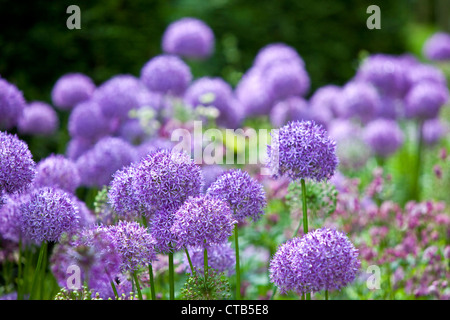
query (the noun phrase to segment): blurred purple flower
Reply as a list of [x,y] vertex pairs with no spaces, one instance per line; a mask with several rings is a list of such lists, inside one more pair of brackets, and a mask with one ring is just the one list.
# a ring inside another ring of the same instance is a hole
[[[207,247],[208,261],[209,267],[219,272],[225,272],[226,276],[231,276],[235,271],[235,265],[236,261],[235,252],[231,247],[229,242],[223,243]],[[191,260],[193,267],[199,272],[203,273],[204,263],[204,247],[189,247],[188,250]],[[183,265],[187,273],[192,273],[189,263],[186,257],[183,262]]]
[[423,53],[425,57],[431,60],[439,61],[443,61],[450,60],[450,34],[443,32],[436,32],[431,36],[427,39],[423,47]]
[[13,84],[4,79],[0,78],[0,130],[9,130],[16,126],[19,120],[26,105],[26,102],[22,92]]
[[301,97],[296,96],[292,96],[284,100],[277,102],[273,107],[270,112],[269,116],[272,126],[277,128],[286,125],[289,121],[304,120],[309,120],[310,116],[310,107],[305,99]]
[[272,43],[267,45],[260,49],[256,56],[252,65],[263,70],[269,67],[275,63],[285,62],[298,64],[303,67],[305,62],[294,48],[283,43]]
[[438,116],[441,108],[449,99],[449,92],[447,86],[439,85],[431,81],[421,81],[412,87],[407,94],[405,98],[405,116],[408,118],[414,118],[424,120],[435,118]]
[[90,99],[96,88],[94,83],[91,78],[83,74],[79,73],[70,73],[64,75],[58,79],[53,88],[51,94],[53,104],[58,108],[62,110],[70,110],[78,104],[89,99]]
[[36,101],[29,104],[24,108],[22,116],[19,118],[17,126],[19,132],[23,134],[38,135],[50,135],[54,133],[58,128],[59,123],[59,119],[57,114],[55,110],[48,104],[40,101]]
[[363,137],[366,142],[374,153],[376,155],[382,157],[387,157],[391,155],[397,151],[403,144],[404,140],[404,136],[403,132],[399,126],[396,121],[387,119],[378,119],[371,122],[364,128]]

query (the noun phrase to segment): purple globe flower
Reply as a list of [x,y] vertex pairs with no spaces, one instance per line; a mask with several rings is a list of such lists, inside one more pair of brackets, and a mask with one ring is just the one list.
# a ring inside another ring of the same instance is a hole
[[197,197],[191,197],[181,206],[179,210],[175,212],[171,232],[175,235],[176,239],[175,247],[179,249],[192,246],[205,248],[206,247],[226,242],[233,232],[234,225],[238,222],[233,218],[233,214],[227,202],[215,197],[207,195],[201,195]]
[[437,117],[441,108],[449,99],[449,92],[447,86],[439,85],[430,81],[421,81],[412,87],[405,98],[405,116],[408,118],[414,118],[424,120],[435,118]]
[[184,202],[189,196],[196,196],[200,194],[204,183],[200,167],[198,167],[186,152],[171,151],[163,149],[150,153],[144,158],[140,162],[137,166],[134,174],[133,189],[134,196],[137,198],[140,204],[146,211],[148,216],[155,212],[164,210],[172,212],[176,211]]
[[431,65],[421,64],[418,63],[410,68],[408,74],[408,80],[410,84],[410,87],[412,87],[416,84],[422,81],[430,81],[435,83],[439,85],[447,86],[447,82],[445,74],[441,70],[436,67]]
[[59,154],[54,155],[52,154],[38,163],[36,167],[36,176],[33,182],[33,186],[37,188],[42,187],[51,187],[58,188],[70,193],[74,194],[81,182],[81,180],[78,169],[75,162]]
[[317,124],[313,121],[295,121],[287,124],[279,129],[271,131],[272,144],[268,146],[268,161],[267,165],[274,177],[285,176],[291,180],[306,179],[312,179],[316,181],[325,181],[332,177],[338,165],[338,160],[336,156],[336,144],[334,140],[329,137],[323,127]]
[[155,240],[155,250],[160,253],[164,254],[173,253],[175,250],[174,246],[176,242],[176,237],[170,228],[173,226],[174,216],[174,212],[162,210],[153,214],[148,220],[149,232]]
[[234,218],[239,222],[243,222],[247,217],[251,217],[253,221],[259,220],[264,213],[264,210],[267,204],[265,192],[263,186],[246,172],[240,169],[231,169],[218,177],[215,182],[213,182],[206,192],[206,194],[219,198],[227,202],[233,213]]
[[138,154],[138,158],[141,159],[146,156],[150,153],[160,149],[164,149],[171,150],[175,145],[175,143],[169,139],[160,137],[156,137],[145,141],[140,144],[141,145],[136,146]]
[[342,89],[337,104],[337,109],[339,117],[348,118],[354,118],[359,120],[363,123],[366,123],[374,119],[378,111],[380,102],[380,97],[377,91],[373,85],[367,82],[352,81],[347,83]]
[[213,164],[209,165],[205,165],[201,167],[203,178],[204,176],[204,188],[206,191],[209,187],[218,177],[219,176],[226,171],[224,167],[220,165],[216,164]]
[[16,193],[14,194],[6,194],[4,197],[4,202],[3,206],[0,206],[0,238],[6,239],[17,243],[21,240],[26,241],[27,239],[23,237],[22,232],[20,216],[20,205],[30,200],[30,193]]
[[61,190],[53,188],[46,187],[44,188],[36,189],[32,194],[29,201],[23,203],[20,207],[20,221],[23,234],[28,238],[39,243],[45,241],[54,242],[58,242],[62,234],[74,232],[79,226],[79,209],[72,200],[70,195]]
[[12,193],[22,191],[28,188],[35,176],[36,172],[35,167],[36,165],[27,144],[15,135],[0,131],[0,192]]
[[401,59],[396,56],[385,54],[375,54],[368,57],[359,68],[356,75],[356,79],[368,82],[374,85],[379,90],[381,94],[397,97],[402,97],[406,92],[408,88],[407,68],[406,68],[404,63],[401,63]]
[[14,84],[10,83],[4,79],[0,78],[0,130],[9,130],[16,126],[19,120],[26,105],[25,99],[22,92],[17,88]]
[[450,34],[443,32],[437,32],[427,39],[423,47],[423,53],[425,57],[431,60],[439,61],[443,61],[450,60]]
[[202,21],[197,19],[188,17],[180,19],[170,24],[164,32],[162,40],[162,48],[165,53],[176,55],[188,58],[201,59],[207,58],[213,53],[214,47],[214,34],[210,27]]
[[369,123],[364,129],[363,136],[364,140],[368,145],[374,153],[376,155],[382,157],[387,157],[391,155],[397,151],[403,144],[404,140],[404,135],[402,131],[396,121],[387,119],[378,119]]
[[294,238],[281,245],[270,262],[269,270],[270,274],[270,281],[277,286],[282,294],[284,294],[289,291],[294,291],[300,294],[314,292],[318,292],[322,290],[339,290],[346,286],[354,280],[360,268],[360,262],[358,259],[358,251],[344,233],[331,229],[325,228],[321,228],[308,233],[301,238]]
[[253,63],[254,66],[261,69],[265,69],[269,67],[275,63],[285,62],[299,64],[300,66],[304,66],[304,61],[298,53],[294,48],[283,43],[273,43],[267,45],[261,49],[258,52]]
[[449,131],[448,125],[438,118],[434,118],[436,119],[425,120],[423,124],[422,131],[424,142],[428,145],[433,145],[439,142]]
[[53,88],[51,93],[52,99],[53,104],[58,108],[62,110],[71,110],[73,107],[82,102],[90,99],[94,92],[96,88],[94,83],[91,78],[83,74],[79,73],[70,73],[65,75],[64,75],[58,79]]
[[81,178],[81,185],[89,187],[101,187],[109,184],[112,179],[113,174],[117,171],[137,160],[137,153],[135,148],[123,139],[116,137],[106,137],[99,140],[92,149],[89,150],[78,158],[76,162]]
[[310,116],[310,108],[308,102],[302,97],[293,96],[281,101],[280,101],[275,104],[270,112],[269,116],[272,126],[277,128],[286,125],[288,122],[293,121],[309,120]]
[[91,140],[79,137],[72,137],[68,142],[66,148],[65,155],[66,155],[68,159],[75,160],[77,159],[83,154],[89,150],[95,145],[95,141],[91,141]]
[[[225,272],[227,276],[231,276],[235,271],[235,262],[236,264],[235,250],[231,248],[230,244],[231,243],[227,242],[207,247],[208,261],[208,266],[213,269],[220,273]],[[193,266],[198,272],[203,273],[204,263],[204,247],[189,247],[188,250],[191,260]],[[191,273],[192,275],[192,270],[190,268],[189,262],[186,257],[183,262],[183,265],[187,273]]]
[[68,129],[69,133],[72,138],[78,137],[92,142],[110,134],[112,130],[110,120],[105,117],[102,112],[99,104],[92,100],[79,103],[72,111],[69,117],[68,124]]
[[141,226],[137,222],[123,221],[119,221],[116,225],[112,225],[99,228],[111,235],[113,244],[115,245],[117,251],[121,256],[121,261],[120,266],[122,272],[133,272],[142,267],[146,267],[154,261],[156,260],[155,243],[155,239],[147,230],[147,229]]
[[375,118],[383,118],[390,119],[394,120],[402,116],[404,112],[404,106],[403,99],[397,98],[390,96],[380,96],[380,100],[379,107],[376,114]]
[[[310,109],[329,110],[332,114],[334,118],[338,116],[337,106],[336,106],[339,95],[341,88],[335,85],[327,85],[317,89],[313,94],[309,100]],[[323,112],[329,112],[325,111]]]
[[175,96],[182,96],[188,87],[192,79],[192,75],[189,66],[182,60],[179,57],[171,55],[160,55],[153,58],[146,63],[141,70],[141,74],[140,78],[150,91],[158,92],[164,94],[169,94]]
[[38,135],[50,135],[54,133],[58,128],[59,123],[59,119],[57,114],[55,110],[48,104],[43,102],[36,101],[31,103],[26,106],[21,117],[19,118],[17,126],[19,132],[23,134]]

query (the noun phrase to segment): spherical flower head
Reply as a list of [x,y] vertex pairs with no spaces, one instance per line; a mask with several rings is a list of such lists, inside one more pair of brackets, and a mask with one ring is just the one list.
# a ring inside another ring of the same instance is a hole
[[268,146],[267,150],[268,154],[268,161],[267,166],[271,170],[273,177],[286,176],[289,180],[310,179],[317,181],[326,181],[333,176],[338,164],[338,159],[336,155],[336,142],[328,136],[327,133],[321,125],[317,125],[314,121],[294,121],[276,130],[272,130],[272,144]]
[[95,144],[93,148],[89,150],[78,158],[76,162],[81,178],[81,185],[91,187],[101,187],[109,184],[112,179],[114,173],[119,170],[137,160],[137,153],[135,148],[123,139],[116,137],[106,137],[101,139]]
[[67,158],[60,154],[53,154],[43,159],[36,165],[36,176],[33,182],[33,186],[38,188],[41,187],[51,187],[58,188],[70,193],[74,194],[81,182],[81,180],[78,169],[74,161]]
[[385,54],[374,54],[365,59],[357,71],[356,78],[359,80],[368,82],[374,85],[382,94],[399,97],[403,96],[408,88],[408,80],[407,76],[408,68],[406,68],[404,63],[401,63],[401,59],[396,56]]
[[17,243],[21,240],[27,240],[22,236],[22,232],[20,220],[20,205],[30,200],[30,193],[16,193],[14,194],[6,194],[4,197],[4,202],[3,206],[0,206],[0,238],[6,239]]
[[263,186],[246,172],[240,169],[231,169],[218,177],[215,182],[213,182],[206,192],[209,195],[222,199],[227,202],[232,212],[235,219],[240,222],[243,222],[246,218],[251,217],[253,221],[259,220],[264,213],[264,210],[267,204],[266,195]]
[[203,178],[204,176],[204,190],[207,190],[210,186],[218,177],[219,176],[227,170],[222,166],[217,164],[212,164],[210,165],[205,165],[201,167]]
[[302,97],[293,96],[281,101],[280,101],[275,104],[270,112],[269,116],[272,126],[277,128],[287,124],[287,123],[291,121],[295,121],[308,120],[310,117],[310,110],[308,102]]
[[437,117],[441,108],[449,99],[449,92],[447,87],[430,81],[421,81],[411,88],[405,97],[405,116],[408,118],[414,118],[424,120],[435,118]]
[[150,91],[177,96],[182,96],[188,87],[192,79],[192,75],[189,66],[182,60],[178,57],[173,55],[160,55],[153,58],[146,63],[141,70],[141,74],[140,78]]
[[376,155],[382,157],[387,157],[391,155],[397,151],[403,144],[404,140],[404,135],[401,129],[396,121],[387,119],[378,119],[369,123],[364,129],[363,136],[364,140],[368,145],[374,153]]
[[103,115],[108,118],[116,118],[122,120],[127,119],[130,110],[139,108],[141,104],[142,95],[146,94],[148,90],[139,79],[131,75],[123,74],[125,75],[117,75],[108,80],[100,86],[95,92],[92,99],[97,102]]
[[173,253],[175,250],[174,245],[176,242],[176,238],[175,234],[170,230],[173,225],[174,217],[174,212],[163,210],[151,215],[148,219],[149,233],[152,234],[155,240],[155,250],[160,253],[163,254]]
[[68,142],[66,146],[66,149],[65,154],[67,158],[73,160],[73,161],[77,160],[80,156],[86,152],[94,146],[96,141],[92,141],[84,138],[78,137],[72,137]]
[[434,118],[436,119],[432,119],[424,121],[422,128],[422,133],[424,142],[428,145],[433,145],[437,143],[449,132],[449,128],[447,124],[443,122],[440,118]]
[[47,136],[53,134],[57,130],[59,123],[58,116],[56,112],[49,104],[42,102],[37,101],[31,103],[26,106],[21,117],[19,118],[17,126],[18,130],[21,134],[40,135]]
[[258,52],[253,63],[254,66],[263,69],[269,68],[272,64],[282,62],[292,62],[304,67],[304,61],[298,53],[294,48],[283,43],[273,43],[267,45],[261,49]]
[[347,119],[352,118],[357,119],[363,123],[367,123],[372,120],[373,120],[378,111],[380,100],[379,94],[373,85],[367,82],[355,81],[347,83],[342,89],[337,104],[337,110],[339,116]]
[[33,192],[29,200],[20,206],[22,231],[26,237],[38,243],[43,241],[54,242],[58,242],[62,234],[74,232],[79,226],[79,210],[75,203],[71,199],[70,195],[61,190],[53,188],[46,187],[40,188]]
[[360,267],[360,262],[358,259],[358,251],[345,234],[334,229],[322,228],[308,233],[301,238],[294,238],[284,243],[277,251],[270,263],[269,269],[271,282],[278,286],[282,294],[292,290],[300,294],[304,293],[317,292],[324,290],[339,290],[349,284],[355,279]]
[[198,19],[187,17],[178,20],[170,24],[164,32],[162,40],[162,48],[165,53],[176,55],[187,58],[200,59],[206,59],[213,53],[214,47],[214,34],[210,27],[205,23]]
[[113,242],[117,251],[121,256],[122,259],[121,264],[121,268],[122,272],[133,272],[142,267],[146,267],[154,261],[156,260],[155,243],[155,239],[147,230],[138,223],[133,221],[119,221],[116,225],[106,226],[102,228],[112,236]]
[[77,105],[70,114],[68,122],[68,129],[69,133],[72,138],[82,138],[89,141],[96,141],[101,138],[110,134],[111,132],[111,125],[109,120],[104,116],[98,103],[92,100],[88,100]]
[[176,211],[184,202],[189,196],[196,196],[200,194],[204,185],[201,169],[185,151],[173,151],[162,149],[150,153],[139,162],[134,175],[133,188],[133,192],[140,203],[142,207],[146,209],[147,214],[151,214],[155,212],[164,210],[172,212]]
[[[235,250],[231,247],[229,242],[225,242],[227,243],[223,243],[207,247],[208,261],[208,266],[213,269],[220,273],[225,272],[227,276],[230,276],[234,273],[236,260],[235,254]],[[189,247],[188,250],[191,260],[193,266],[198,272],[203,273],[204,265],[204,247]],[[186,257],[183,262],[183,265],[188,273],[192,273],[192,270],[190,268],[189,262]]]
[[0,131],[0,192],[12,193],[22,191],[28,188],[32,182],[36,174],[35,163],[27,144],[15,135]]
[[329,112],[324,110],[329,110],[334,117],[338,117],[337,105],[337,101],[341,88],[335,85],[325,85],[325,86],[318,88],[313,94],[309,100],[309,104],[311,109],[320,109],[320,111]]
[[422,81],[430,81],[435,83],[439,85],[447,86],[447,82],[446,77],[442,70],[432,65],[418,63],[409,68],[408,75],[408,79],[410,87],[412,87],[416,84]]
[[430,60],[439,61],[445,61],[450,60],[450,34],[443,32],[437,32],[427,39],[423,47],[423,52],[424,56]]
[[207,195],[201,195],[197,197],[191,197],[181,206],[179,210],[175,212],[173,223],[171,230],[174,234],[176,238],[175,248],[179,249],[191,246],[204,248],[208,246],[214,245],[226,242],[233,232],[234,225],[238,222],[233,218],[233,214],[228,204],[224,200]]
[[25,99],[22,92],[17,88],[14,84],[10,83],[4,79],[0,78],[0,130],[9,130],[16,126],[19,120],[26,105]]
[[51,93],[52,99],[53,104],[58,108],[62,110],[70,110],[76,105],[82,102],[90,99],[94,92],[96,88],[94,83],[91,78],[86,75],[79,73],[68,73],[59,78],[55,84],[53,88]]

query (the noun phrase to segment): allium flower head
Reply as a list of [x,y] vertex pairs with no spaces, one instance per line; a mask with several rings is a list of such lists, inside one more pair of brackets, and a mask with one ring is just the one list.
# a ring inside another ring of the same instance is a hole
[[192,80],[192,75],[189,66],[182,60],[178,57],[173,55],[160,55],[153,58],[146,63],[141,70],[141,74],[140,79],[149,90],[156,92],[178,96],[182,96]]
[[431,145],[435,144],[440,141],[440,139],[450,132],[447,123],[443,122],[440,118],[436,118],[424,121],[422,129],[422,132],[424,141],[427,145]]
[[346,235],[333,229],[321,228],[308,233],[301,238],[294,238],[286,242],[280,246],[270,263],[269,269],[271,282],[279,288],[281,293],[285,293],[292,290],[300,294],[304,293],[317,292],[324,290],[339,290],[353,281],[358,273],[360,266],[360,262],[358,259],[358,251],[351,242]]
[[396,121],[387,119],[378,119],[369,123],[364,129],[363,136],[364,140],[375,154],[382,157],[386,157],[389,156],[398,150],[402,145],[404,140],[404,136],[402,131]]
[[79,209],[72,200],[70,195],[61,190],[53,188],[45,187],[36,189],[31,196],[29,201],[25,202],[20,206],[22,231],[26,237],[37,242],[47,241],[52,242],[58,242],[63,233],[70,233],[76,230],[79,226]]
[[132,221],[120,221],[115,225],[101,227],[101,229],[110,234],[117,251],[121,256],[122,260],[121,263],[121,270],[124,272],[128,271],[132,272],[142,267],[146,267],[154,261],[156,260],[156,255],[154,246],[155,244],[155,240],[151,234],[143,227],[136,222]]
[[36,172],[35,167],[36,165],[27,144],[15,135],[0,131],[0,192],[13,193],[27,189],[34,179]]
[[447,82],[446,77],[442,70],[436,67],[431,65],[423,64],[418,63],[410,68],[408,72],[408,80],[411,87],[418,83],[422,81],[430,81],[440,85],[446,86]]
[[140,161],[136,168],[133,184],[133,192],[140,203],[146,210],[147,214],[151,214],[155,212],[164,210],[173,212],[179,208],[189,196],[198,196],[202,190],[204,184],[200,166],[196,165],[187,153],[162,149],[150,153]]
[[431,119],[437,117],[441,108],[449,99],[449,92],[447,87],[443,85],[439,85],[430,81],[421,81],[411,88],[405,97],[405,116],[408,118],[415,118],[423,120]]
[[253,63],[254,66],[261,69],[265,69],[271,66],[272,64],[282,62],[294,63],[304,66],[304,61],[298,53],[294,48],[283,43],[273,43],[267,45],[260,50],[257,54]]
[[103,114],[98,103],[92,100],[88,100],[79,104],[71,111],[68,122],[68,129],[69,133],[72,138],[82,138],[89,141],[96,141],[102,137],[109,135],[111,132],[110,122]]
[[25,99],[22,93],[14,84],[10,83],[4,79],[0,78],[0,130],[7,130],[11,129],[16,126],[18,121],[21,116],[26,104]]
[[48,104],[40,101],[36,101],[29,104],[24,108],[22,116],[19,118],[17,126],[19,132],[23,134],[38,135],[48,135],[52,134],[57,130],[59,123],[57,112]]
[[90,186],[101,187],[110,183],[115,172],[123,167],[128,165],[137,160],[137,153],[135,148],[123,139],[116,137],[106,137],[101,139],[95,144],[93,148],[89,150],[78,158],[76,162],[81,178],[81,184],[85,186]]
[[253,221],[257,221],[264,214],[264,210],[267,204],[265,192],[263,186],[246,172],[240,169],[231,169],[218,177],[215,182],[213,182],[206,192],[209,195],[222,199],[227,202],[233,213],[234,218],[240,222],[243,222],[247,217],[251,217]]
[[212,164],[208,165],[205,165],[201,167],[203,178],[204,176],[204,190],[206,191],[209,187],[217,178],[219,176],[226,171],[224,167],[220,165],[216,164]]
[[[235,271],[235,262],[236,264],[235,250],[230,246],[230,242],[223,243],[207,247],[208,261],[208,266],[213,269],[220,273],[225,272],[227,276],[231,276]],[[191,260],[193,266],[198,272],[203,273],[204,265],[204,247],[189,247],[188,250]],[[193,273],[186,257],[183,263],[187,273]]]
[[204,248],[208,246],[214,245],[226,242],[232,234],[234,226],[237,221],[233,218],[233,214],[229,206],[224,200],[207,195],[201,195],[197,197],[190,197],[180,208],[175,214],[171,230],[174,234],[176,238],[176,243],[175,247],[178,249],[191,246]]
[[33,182],[33,186],[38,188],[47,186],[61,189],[67,192],[74,194],[81,182],[81,180],[78,169],[75,162],[59,154],[52,154],[38,163],[36,167],[36,176]]
[[52,99],[53,104],[58,108],[64,110],[70,110],[76,105],[91,98],[94,92],[96,87],[94,83],[91,78],[86,75],[79,73],[68,73],[59,78],[55,84],[53,88],[51,93]]
[[439,61],[443,61],[450,60],[450,34],[443,32],[437,32],[427,39],[423,47],[423,53],[425,57],[431,60]]
[[68,159],[75,160],[79,158],[82,154],[86,152],[94,146],[96,141],[92,141],[84,138],[78,137],[72,137],[68,142],[66,146],[66,149],[65,154]]
[[277,128],[287,124],[288,122],[293,121],[309,120],[310,116],[310,110],[308,102],[304,98],[296,96],[292,96],[284,100],[282,100],[276,103],[271,110],[269,115],[272,126]]
[[4,197],[4,204],[0,206],[0,238],[10,240],[18,243],[21,238],[23,242],[26,239],[22,235],[21,223],[20,214],[20,207],[22,203],[29,201],[30,197],[30,193],[17,193],[13,194],[6,194]]
[[309,100],[309,105],[312,110],[316,109],[321,110],[318,112],[331,112],[334,118],[338,116],[337,106],[337,102],[341,88],[335,85],[327,85],[317,89],[313,94]]
[[187,58],[204,59],[210,56],[214,49],[214,34],[210,27],[202,21],[198,19],[187,17],[178,20],[170,24],[164,32],[162,40],[162,48],[165,53],[176,55]]
[[307,179],[312,179],[318,181],[325,181],[332,177],[338,164],[338,160],[336,154],[336,144],[334,140],[329,137],[323,127],[317,124],[313,121],[293,121],[284,126],[279,129],[272,131],[272,144],[268,146],[268,161],[267,165],[271,171],[274,177],[287,176],[290,180]]

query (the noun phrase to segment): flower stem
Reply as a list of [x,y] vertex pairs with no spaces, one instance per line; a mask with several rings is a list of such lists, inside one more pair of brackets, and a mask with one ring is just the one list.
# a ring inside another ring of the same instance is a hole
[[240,301],[241,297],[240,290],[241,292],[240,285],[241,278],[240,275],[240,265],[239,254],[238,227],[236,223],[234,227],[235,242],[235,246],[236,266],[236,299]]
[[151,296],[152,300],[155,300],[156,298],[155,290],[154,281],[153,271],[152,264],[149,264],[148,268],[149,274],[150,284]]
[[34,273],[32,285],[30,295],[30,300],[32,300],[36,299],[37,284],[38,284],[41,273],[40,271],[42,266],[43,260],[47,245],[48,244],[45,240],[41,245],[40,249],[39,254],[37,265]]
[[423,121],[419,120],[417,127],[418,129],[418,143],[416,153],[416,166],[414,176],[412,195],[412,199],[415,200],[419,201],[420,199],[420,185],[419,180],[420,182],[421,166],[422,159],[423,139]]
[[135,269],[133,272],[133,277],[135,284],[138,294],[138,296],[139,300],[143,300],[142,294],[138,278],[137,279],[137,274]]
[[191,259],[187,248],[185,246],[185,250],[186,256],[188,260],[191,271],[191,273],[193,276],[195,272]]
[[111,286],[113,290],[115,297],[115,298],[117,301],[119,297],[118,294],[116,287],[114,283],[114,280],[111,281]]
[[328,290],[325,290],[325,300],[328,300]]
[[208,256],[206,244],[206,240],[205,240],[204,257],[204,271],[205,285],[205,287],[207,283],[208,267]]
[[[305,235],[308,233],[308,225],[307,206],[307,197],[305,180],[302,177],[301,181],[302,197],[302,201],[303,221],[303,231]],[[306,293],[306,300],[311,300],[311,295],[310,293]]]
[[22,257],[23,253],[22,242],[22,237],[19,237],[19,241],[18,248],[19,249],[18,254],[18,268],[17,287],[17,300],[23,300],[23,285],[24,283],[22,265]]
[[170,290],[169,292],[170,300],[174,300],[174,265],[173,256],[173,252],[169,252],[168,254],[169,262],[169,278]]

